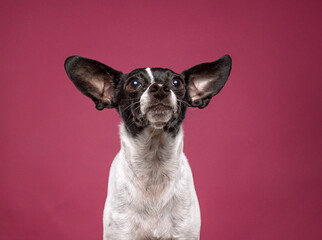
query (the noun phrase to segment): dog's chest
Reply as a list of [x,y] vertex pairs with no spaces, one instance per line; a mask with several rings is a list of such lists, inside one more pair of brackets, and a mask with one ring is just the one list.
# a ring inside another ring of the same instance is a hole
[[157,170],[146,179],[142,179],[139,187],[137,183],[133,185],[129,184],[127,188],[128,190],[124,192],[123,201],[128,203],[123,205],[124,217],[128,220],[123,227],[126,229],[138,239],[170,239],[175,236],[179,229],[185,226],[187,218],[191,212],[192,202],[187,190],[188,186],[185,185],[186,181],[179,181],[174,183],[170,181],[171,177],[163,175],[161,169],[159,173]]
[[[134,239],[171,239],[176,233],[181,226],[185,226],[184,222],[191,211],[192,203],[190,194],[187,189],[189,188],[187,179],[180,179],[186,177],[185,171],[183,166],[179,167],[178,172],[181,177],[178,179],[174,179],[178,176],[173,175],[167,171],[168,166],[155,166],[149,170],[138,173],[135,177],[127,172],[117,170],[115,174],[119,177],[119,180],[110,196],[109,207],[110,214],[109,218],[111,219],[109,233],[121,231],[137,237]],[[122,166],[120,163],[124,160],[120,158],[114,167]]]
[[158,201],[152,202],[144,201],[138,201],[136,207],[134,207],[134,215],[131,217],[134,219],[132,227],[134,227],[133,233],[136,237],[136,239],[149,239],[158,238],[167,239],[172,237],[175,232],[175,226],[176,222],[173,210],[174,210],[174,204],[172,200],[171,200],[164,206],[159,205]]
[[122,233],[125,239],[171,239],[186,228],[188,233],[192,221],[191,217],[197,203],[196,199],[193,197],[194,191],[192,177],[188,163],[182,151],[182,138],[179,142],[174,139],[164,139],[157,136],[149,138],[148,141],[140,139],[136,143],[126,138],[126,136],[122,136],[122,149],[114,161],[111,168],[109,184],[109,193],[106,205],[106,212],[104,212],[105,232],[112,235]]

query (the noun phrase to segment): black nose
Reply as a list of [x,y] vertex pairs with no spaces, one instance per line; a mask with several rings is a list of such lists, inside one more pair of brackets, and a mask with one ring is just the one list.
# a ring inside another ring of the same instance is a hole
[[170,90],[168,86],[164,84],[160,83],[155,83],[151,85],[149,89],[149,94],[151,95],[155,98],[161,100],[169,96],[170,92]]

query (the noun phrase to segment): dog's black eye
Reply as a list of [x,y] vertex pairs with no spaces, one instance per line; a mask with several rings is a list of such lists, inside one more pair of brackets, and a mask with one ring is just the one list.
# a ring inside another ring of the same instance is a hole
[[181,89],[183,88],[183,84],[181,80],[178,78],[174,78],[172,81],[172,83],[176,88]]
[[129,82],[127,86],[128,88],[129,89],[133,91],[134,90],[138,89],[141,85],[140,80],[136,78],[133,79]]

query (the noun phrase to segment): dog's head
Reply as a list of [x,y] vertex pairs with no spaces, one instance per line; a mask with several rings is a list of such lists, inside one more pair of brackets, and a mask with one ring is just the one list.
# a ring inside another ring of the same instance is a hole
[[65,69],[68,76],[79,90],[85,95],[93,100],[98,110],[106,108],[116,108],[124,122],[129,132],[134,136],[141,132],[145,127],[150,126],[157,128],[162,128],[166,131],[176,135],[180,125],[183,121],[188,107],[194,107],[203,108],[207,106],[213,96],[219,92],[227,81],[231,68],[231,59],[229,55],[226,55],[221,58],[213,62],[200,64],[186,70],[180,74],[176,73],[169,69],[159,68],[144,68],[136,69],[127,74],[123,73],[94,60],[77,56],[72,56],[66,59],[65,64]]

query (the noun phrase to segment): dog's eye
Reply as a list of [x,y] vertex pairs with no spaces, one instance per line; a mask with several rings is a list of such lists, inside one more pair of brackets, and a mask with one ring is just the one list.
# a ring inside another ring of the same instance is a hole
[[177,78],[174,78],[172,81],[172,83],[176,88],[181,89],[183,88],[183,84],[181,80]]
[[135,78],[133,79],[129,82],[127,86],[128,88],[129,89],[133,91],[134,90],[138,89],[141,85],[140,80]]

